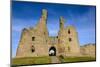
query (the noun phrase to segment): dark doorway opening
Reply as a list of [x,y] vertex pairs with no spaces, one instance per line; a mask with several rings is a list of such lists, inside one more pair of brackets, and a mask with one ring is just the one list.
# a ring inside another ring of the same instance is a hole
[[49,50],[49,56],[56,56],[56,48],[55,47],[51,47]]

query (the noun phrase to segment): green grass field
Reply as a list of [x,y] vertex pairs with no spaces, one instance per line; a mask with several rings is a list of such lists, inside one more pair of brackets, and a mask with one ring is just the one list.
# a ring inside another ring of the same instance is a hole
[[[34,64],[32,65],[37,64],[47,64],[51,63],[51,57],[50,56],[47,56],[43,57],[30,57],[18,58],[14,58],[12,59],[12,63],[13,67],[15,65],[30,65]],[[66,61],[66,63],[75,62],[84,62],[87,61],[85,62],[90,61],[95,61],[96,59],[92,57],[62,57],[64,58],[58,57],[58,59],[59,59],[61,63],[65,63]]]
[[13,58],[12,61],[12,65],[25,65],[38,64],[46,64],[51,63],[51,60],[49,56],[47,57],[30,57],[18,58]]
[[59,58],[59,59],[61,62],[62,63],[66,63],[64,62],[68,63],[73,62],[71,63],[76,62],[85,62],[92,61],[96,61],[96,58],[90,57],[64,57],[63,59]]

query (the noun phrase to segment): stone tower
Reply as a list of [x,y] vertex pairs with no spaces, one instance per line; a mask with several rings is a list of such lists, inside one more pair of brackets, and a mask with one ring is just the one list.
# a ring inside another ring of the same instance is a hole
[[48,31],[46,26],[47,20],[46,22],[47,18],[47,12],[44,8],[42,11],[42,15],[40,19],[38,24],[37,24],[35,28],[23,29],[21,39],[19,43],[18,49],[17,50],[16,57],[27,57],[42,56],[47,56],[48,54],[48,49],[47,45],[48,39]]
[[[74,26],[69,26],[65,28],[65,30],[67,41],[66,42],[67,48],[66,53],[67,51],[66,55],[67,55],[71,54],[69,55],[75,56],[80,55],[80,48],[78,38],[78,34]],[[69,54],[67,54],[68,52]]]
[[60,21],[59,19],[60,23],[60,29],[58,35],[58,47],[59,45],[58,50],[59,55],[64,55],[65,53],[64,54],[65,50],[65,41],[64,43],[65,39],[65,35],[63,34],[65,34],[64,25],[64,21],[63,17],[60,17]]
[[73,55],[71,56],[78,54],[80,54],[80,48],[78,40],[78,38],[76,30],[73,26],[69,26],[65,28],[64,25],[64,18],[62,17],[60,17],[60,29],[58,35],[58,44],[59,48],[58,46],[59,52],[58,50],[60,56],[61,55],[67,56],[65,55],[69,56],[67,55]]

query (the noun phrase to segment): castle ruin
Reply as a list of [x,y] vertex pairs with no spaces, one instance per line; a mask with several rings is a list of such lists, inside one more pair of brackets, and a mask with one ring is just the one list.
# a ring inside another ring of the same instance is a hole
[[48,30],[46,24],[47,26],[47,10],[43,9],[42,11],[42,15],[40,19],[38,24],[34,27],[30,28],[24,28],[22,31],[22,32],[19,44],[17,50],[16,57],[33,57],[48,56],[61,56],[59,55],[68,56],[78,56],[80,53],[80,48],[78,38],[78,34],[75,28],[76,27],[71,26],[67,26],[65,29],[64,24],[64,18],[62,17],[60,17],[59,22],[60,22],[60,26],[59,26],[60,28],[58,34],[58,36],[54,37],[50,37],[49,34]]

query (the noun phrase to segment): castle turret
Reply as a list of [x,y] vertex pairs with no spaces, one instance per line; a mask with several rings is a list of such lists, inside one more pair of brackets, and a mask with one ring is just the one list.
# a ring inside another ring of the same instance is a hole
[[38,25],[36,26],[38,30],[39,29],[41,33],[45,31],[47,31],[47,26],[46,28],[47,20],[47,11],[48,10],[44,9],[42,10],[42,14],[39,21]]
[[42,22],[42,27],[45,27],[43,28],[45,32],[46,30],[47,32],[47,25],[46,27],[47,21],[47,11],[48,10],[44,9],[42,11],[42,18],[41,16]]
[[42,17],[45,19],[43,20],[47,20],[47,11],[48,10],[44,9],[42,11]]
[[64,20],[62,16],[60,18],[60,31],[64,29]]
[[65,42],[64,38],[65,40],[65,35],[64,30],[65,32],[64,27],[64,18],[62,17],[60,17],[60,30],[58,34],[58,44],[59,48],[58,46],[59,51],[58,49],[59,55],[64,55],[65,49],[65,45],[64,47],[65,43],[64,40]]

